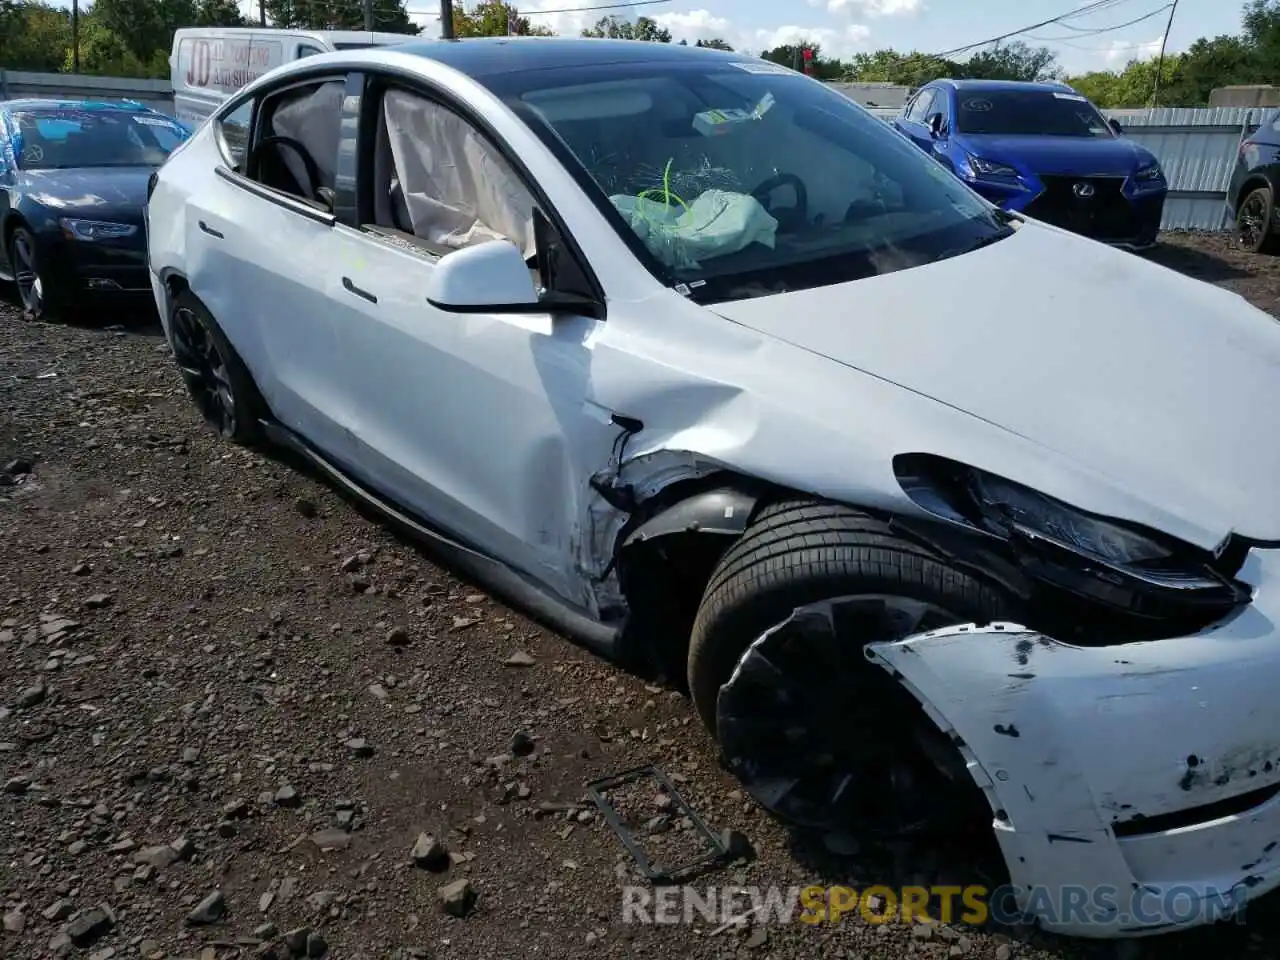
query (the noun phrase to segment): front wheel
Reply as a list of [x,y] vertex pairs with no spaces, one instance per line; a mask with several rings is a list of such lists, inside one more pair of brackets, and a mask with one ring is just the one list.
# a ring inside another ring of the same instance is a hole
[[34,235],[25,227],[19,226],[13,230],[8,245],[11,272],[15,281],[25,316],[28,320],[45,321],[56,319],[61,310],[58,294],[46,280]]
[[1280,243],[1275,234],[1275,200],[1273,192],[1269,187],[1263,186],[1250,191],[1239,204],[1236,220],[1237,232],[1241,245],[1255,253],[1272,254],[1280,251]]
[[265,406],[248,370],[221,330],[216,321],[196,296],[184,289],[174,297],[170,313],[170,342],[177,363],[190,395],[205,421],[224,438],[243,445],[252,445],[261,439],[260,418],[265,414]]
[[[718,739],[726,762],[758,803],[787,820],[810,827],[841,831],[857,823],[889,834],[907,832],[936,817],[938,791],[954,796],[971,785],[957,752],[903,688],[864,655],[865,646],[947,626],[1014,618],[1014,602],[1001,590],[952,565],[931,550],[895,534],[887,522],[838,504],[796,499],[767,507],[723,558],[709,581],[693,628],[688,663],[689,688],[700,717]],[[983,802],[976,790],[964,790],[970,801]]]

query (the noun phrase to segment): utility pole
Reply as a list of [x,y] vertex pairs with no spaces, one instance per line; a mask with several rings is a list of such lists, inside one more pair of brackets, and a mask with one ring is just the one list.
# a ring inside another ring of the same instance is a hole
[[79,0],[72,0],[72,16],[71,20],[72,32],[72,45],[73,73],[79,74],[80,70],[79,27]]
[[1168,37],[1179,0],[1174,0],[1170,5],[1170,13],[1164,34],[1162,38],[1155,76],[1152,101],[1152,106],[1157,108],[1165,51]]
[[453,9],[452,0],[440,0],[441,39],[451,40],[455,38],[453,20]]
[[267,24],[265,8],[265,0],[259,0],[259,11],[260,25],[265,28]]
[[375,24],[373,0],[363,0],[363,4],[364,26],[367,31],[372,32],[375,30]]

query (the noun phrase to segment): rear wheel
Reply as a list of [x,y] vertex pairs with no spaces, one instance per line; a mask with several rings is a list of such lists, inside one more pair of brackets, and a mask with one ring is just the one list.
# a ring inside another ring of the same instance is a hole
[[185,289],[174,297],[170,313],[170,339],[175,358],[190,395],[205,421],[224,438],[246,446],[261,440],[260,418],[265,415],[265,406],[248,370],[221,330],[216,321],[195,295]]
[[1273,254],[1280,251],[1280,242],[1275,235],[1275,197],[1270,187],[1263,186],[1250,191],[1241,202],[1237,210],[1236,224],[1238,237],[1241,245],[1256,253]]
[[[926,825],[940,814],[939,792],[945,793],[959,817],[982,811],[983,799],[976,789],[955,790],[974,787],[955,748],[927,718],[909,693],[864,655],[864,646],[954,624],[1013,618],[1013,602],[1002,591],[952,566],[928,548],[894,534],[885,521],[837,504],[798,500],[769,506],[722,559],[707,587],[692,633],[688,665],[690,689],[700,717],[719,740],[726,762],[757,801],[788,821],[837,831],[855,824],[895,835]],[[972,806],[954,802],[962,793]]]

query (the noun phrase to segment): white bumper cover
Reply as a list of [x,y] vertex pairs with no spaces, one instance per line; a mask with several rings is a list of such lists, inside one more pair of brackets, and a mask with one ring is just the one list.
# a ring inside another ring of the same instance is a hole
[[1280,654],[1280,550],[1253,551],[1239,577],[1255,588],[1254,602],[1228,621],[1198,635],[1117,646],[1073,647],[1013,624],[949,628],[867,647],[867,657],[891,672],[919,700],[934,722],[959,745],[972,775],[995,810],[994,828],[1007,864],[1018,909],[1047,929],[1074,936],[1107,937],[1160,932],[1214,921],[1280,884]]

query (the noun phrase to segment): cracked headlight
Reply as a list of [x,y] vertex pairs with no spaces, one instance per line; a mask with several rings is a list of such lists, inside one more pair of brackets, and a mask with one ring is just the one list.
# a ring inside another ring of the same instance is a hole
[[73,239],[88,242],[129,237],[136,233],[138,229],[136,225],[122,223],[69,218],[59,220],[64,232]]
[[1143,534],[1099,518],[1092,517],[1031,489],[976,470],[970,476],[977,505],[986,521],[1000,534],[1029,533],[1115,565],[1126,566],[1167,559],[1173,555],[1170,549]]

